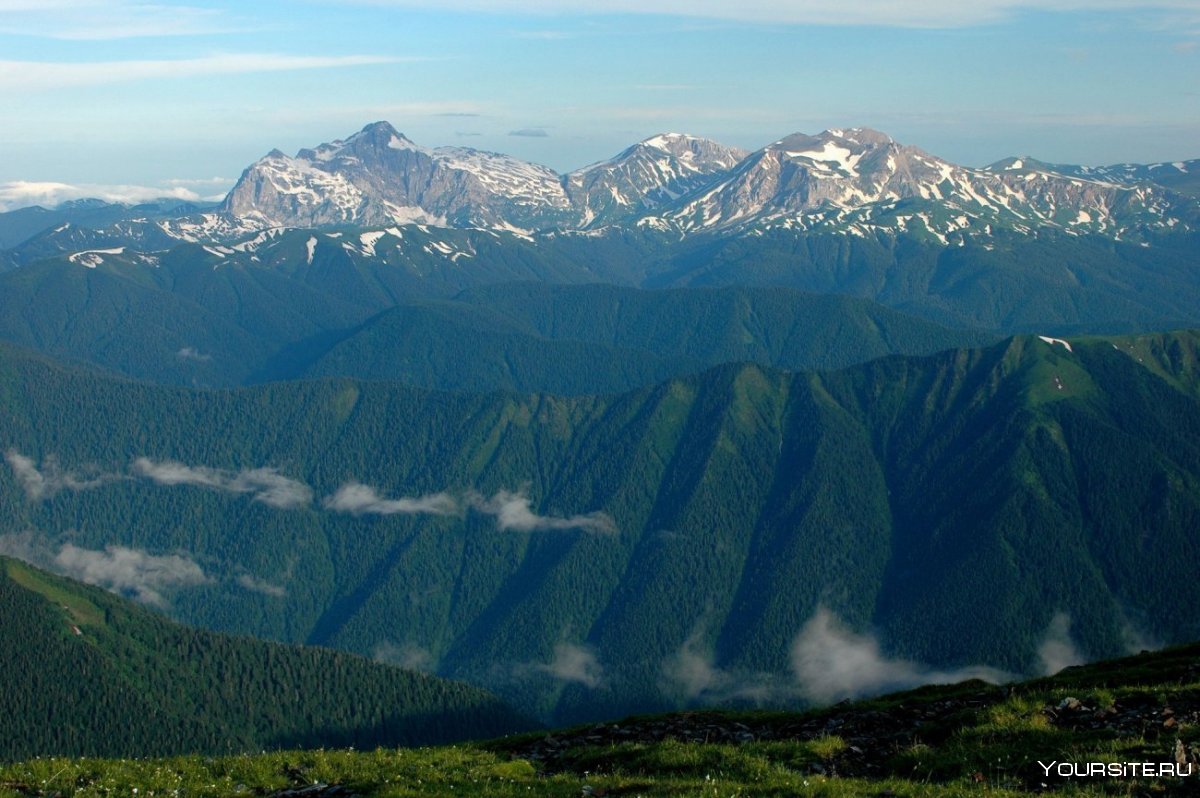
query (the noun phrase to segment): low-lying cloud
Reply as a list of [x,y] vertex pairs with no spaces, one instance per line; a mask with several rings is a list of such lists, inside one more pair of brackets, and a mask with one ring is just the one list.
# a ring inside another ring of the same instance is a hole
[[728,682],[729,676],[713,665],[712,656],[702,649],[703,630],[697,630],[691,634],[678,651],[664,662],[662,669],[668,691],[674,693],[680,693],[689,700],[697,698],[704,694],[724,689]]
[[791,666],[801,692],[813,702],[824,703],[911,688],[927,684],[949,684],[971,679],[1000,682],[1012,679],[1011,675],[987,666],[972,666],[949,670],[938,670],[910,660],[887,658],[881,651],[879,643],[874,637],[849,631],[828,609],[821,608],[810,619],[794,642],[791,651]]
[[77,580],[122,594],[140,602],[160,608],[167,606],[166,594],[177,589],[202,585],[211,581],[198,564],[190,558],[180,554],[154,555],[142,550],[116,545],[108,545],[102,550],[82,548],[71,543],[64,543],[56,551],[27,534],[0,535],[0,554],[4,554]]
[[913,661],[886,657],[875,637],[850,631],[827,609],[820,607],[789,646],[791,675],[760,672],[743,673],[719,668],[704,644],[703,628],[697,630],[662,665],[662,690],[678,699],[719,703],[733,701],[760,704],[804,700],[817,704],[828,704],[844,699],[858,698],[931,684],[946,684],[975,679],[998,683],[1012,680],[1012,674],[986,666],[972,666],[948,670],[936,669]]
[[200,466],[190,466],[174,461],[155,461],[141,456],[132,463],[132,471],[136,475],[165,486],[189,485],[242,494],[251,494],[254,500],[281,509],[293,509],[310,504],[313,496],[311,488],[302,482],[283,476],[275,468],[256,468],[237,472]]
[[410,498],[388,499],[381,497],[374,488],[357,482],[351,482],[344,485],[335,493],[324,500],[322,505],[330,510],[358,515],[369,514],[378,515],[411,514],[456,515],[462,512],[458,502],[453,496],[446,493],[439,493]]
[[63,490],[79,491],[97,487],[118,477],[114,475],[100,474],[88,477],[82,477],[62,469],[54,456],[48,456],[43,460],[40,470],[32,458],[25,456],[11,449],[5,453],[5,458],[28,498],[36,501],[49,498]]
[[563,530],[575,529],[600,533],[614,533],[617,527],[608,515],[599,511],[565,517],[539,515],[532,511],[530,499],[522,493],[499,490],[488,500],[478,494],[471,494],[468,498],[470,506],[478,512],[495,516],[497,527],[502,530],[530,531]]
[[548,663],[534,664],[533,670],[547,674],[557,680],[570,683],[576,683],[595,690],[604,683],[604,670],[595,652],[591,647],[564,642],[555,645],[553,659]]
[[322,501],[322,505],[329,510],[359,515],[423,514],[445,516],[464,515],[468,510],[494,517],[498,530],[527,532],[563,530],[576,530],[598,533],[616,533],[616,525],[608,515],[599,511],[566,517],[541,515],[533,511],[531,499],[522,492],[499,490],[489,498],[471,490],[461,497],[445,491],[413,497],[385,498],[373,487],[357,482],[348,482]]
[[201,352],[193,347],[188,346],[180,349],[176,354],[180,359],[191,360],[202,362],[210,362],[213,356]]
[[428,649],[414,643],[408,642],[401,644],[396,644],[389,641],[384,641],[376,646],[373,651],[373,659],[379,662],[397,666],[405,669],[433,673],[436,669],[436,660]]
[[1070,635],[1071,620],[1069,615],[1063,612],[1058,612],[1053,617],[1038,648],[1038,656],[1041,673],[1045,675],[1052,675],[1068,667],[1086,662]]
[[739,673],[715,666],[713,654],[704,647],[704,628],[695,630],[678,650],[662,664],[660,686],[666,694],[688,702],[700,701],[719,704],[729,702],[747,703],[758,705],[793,701],[799,696],[796,686],[784,676],[762,672]]
[[287,589],[281,585],[276,584],[247,573],[242,573],[236,577],[235,582],[243,588],[249,591],[276,598],[282,598],[287,596]]
[[[100,474],[84,477],[63,470],[53,456],[47,456],[39,469],[34,460],[10,448],[4,457],[27,496],[33,500],[45,499],[63,490],[81,490],[97,487],[109,481],[131,477],[146,480],[162,486],[191,486],[251,496],[253,500],[281,509],[293,509],[309,506],[313,501],[313,490],[304,482],[282,475],[276,468],[264,467],[236,471],[188,464],[173,460],[156,460],[142,456],[133,461],[127,474]],[[497,490],[490,498],[472,490],[458,495],[445,491],[412,497],[386,498],[374,487],[351,480],[322,500],[321,505],[325,510],[356,515],[416,515],[463,516],[469,511],[493,517],[499,530],[525,532],[574,530],[604,534],[616,533],[617,528],[611,517],[599,511],[568,516],[542,515],[532,510],[532,500],[522,491]]]
[[59,572],[89,584],[96,585],[134,598],[145,603],[160,606],[166,605],[162,590],[201,585],[209,581],[198,563],[180,555],[152,555],[142,551],[121,546],[109,545],[102,551],[81,548],[67,542],[54,557],[54,565]]

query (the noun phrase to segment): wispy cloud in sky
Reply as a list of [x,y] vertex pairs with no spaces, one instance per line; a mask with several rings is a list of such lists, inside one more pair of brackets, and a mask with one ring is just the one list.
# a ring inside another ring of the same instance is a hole
[[153,37],[197,36],[248,30],[249,25],[243,20],[232,18],[220,9],[164,3],[128,2],[124,0],[48,0],[44,2],[17,1],[0,3],[0,14],[4,14],[0,32],[67,40],[84,40],[93,41]]
[[[0,0],[0,101],[6,109],[0,181],[179,187],[209,199],[219,192],[199,185],[168,185],[164,179],[237,173],[273,147],[290,152],[345,136],[373,120],[389,120],[413,140],[430,147],[460,142],[469,133],[480,148],[500,151],[566,172],[606,158],[655,133],[676,129],[752,150],[787,134],[847,126],[871,126],[954,162],[979,166],[1017,153],[1063,163],[1155,162],[1192,159],[1200,127],[1190,66],[1200,37],[1200,0],[978,0],[599,0],[268,0],[241,4],[226,0]],[[469,127],[455,116],[480,114]]]
[[[983,0],[967,3],[956,0],[754,0],[731,3],[726,0],[436,0],[358,0],[372,5],[509,14],[513,13],[555,15],[648,14],[728,20],[743,22],[784,24],[947,28],[986,24],[1008,19],[1032,6],[1027,0]],[[1150,4],[1140,0],[1044,0],[1035,6],[1041,11],[1076,11],[1147,10],[1200,12],[1200,6],[1193,0],[1159,0]]]
[[150,80],[230,75],[261,72],[321,69],[395,63],[418,60],[412,57],[377,55],[316,56],[261,53],[231,53],[181,59],[100,61],[86,62],[53,62],[0,60],[0,90],[30,92],[56,88],[87,86]]

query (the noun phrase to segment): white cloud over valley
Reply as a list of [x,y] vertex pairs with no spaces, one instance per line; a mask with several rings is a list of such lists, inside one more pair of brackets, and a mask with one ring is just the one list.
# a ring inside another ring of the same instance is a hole
[[120,477],[112,474],[96,474],[86,477],[61,469],[55,456],[47,456],[39,468],[33,459],[11,449],[5,453],[5,459],[29,499],[37,501],[49,498],[63,490],[79,491],[97,487]]
[[885,656],[875,636],[850,631],[829,609],[820,608],[806,623],[789,648],[790,675],[760,672],[748,673],[724,669],[716,665],[711,651],[704,644],[703,628],[697,629],[662,665],[662,686],[664,693],[690,701],[699,699],[717,703],[731,701],[763,704],[802,699],[821,705],[932,684],[948,684],[974,679],[995,683],[1010,681],[1014,675],[988,666],[978,665],[949,669],[938,669],[913,661]]
[[202,585],[211,581],[200,566],[191,558],[181,554],[151,554],[145,551],[118,545],[108,545],[102,550],[87,549],[67,542],[55,549],[28,533],[0,535],[0,554],[10,556],[74,579],[128,596],[140,602],[160,608],[166,606],[169,593],[177,589]]
[[292,509],[309,505],[312,500],[312,490],[303,482],[286,477],[273,468],[254,468],[237,472],[200,466],[189,466],[173,460],[156,461],[141,456],[132,463],[133,474],[166,486],[189,485],[242,494],[251,494],[254,500],[281,509]]
[[455,498],[444,492],[416,497],[407,497],[396,499],[382,498],[374,488],[357,482],[351,482],[343,485],[336,493],[323,500],[323,506],[330,510],[358,515],[428,514],[437,515],[455,515],[462,512]]
[[948,670],[935,669],[913,661],[886,657],[882,652],[879,642],[872,636],[853,632],[847,628],[827,609],[821,608],[810,619],[794,642],[791,651],[791,665],[798,685],[803,694],[812,700],[823,703],[905,689],[927,684],[947,684],[972,679],[980,679],[994,683],[1010,680],[1011,675],[997,669],[984,666],[971,666]]

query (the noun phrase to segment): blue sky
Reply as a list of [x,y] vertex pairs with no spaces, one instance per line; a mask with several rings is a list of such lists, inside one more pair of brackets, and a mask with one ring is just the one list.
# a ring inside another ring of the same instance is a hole
[[1200,0],[1043,0],[1036,9],[1008,0],[690,0],[315,0],[185,3],[126,0],[0,0],[0,208],[85,194],[137,198],[156,193],[206,197],[224,192],[245,166],[276,146],[287,152],[351,134],[366,123],[384,118],[421,145],[463,145],[510,153],[565,171],[604,158],[656,132],[683,131],[754,149],[791,132],[846,126],[872,126],[952,161],[977,166],[1014,154],[1082,164],[1200,158]]

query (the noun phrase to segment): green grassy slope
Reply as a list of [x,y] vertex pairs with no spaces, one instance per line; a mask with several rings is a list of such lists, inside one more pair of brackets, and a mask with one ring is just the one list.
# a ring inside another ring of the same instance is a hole
[[[482,743],[419,750],[297,751],[240,757],[113,760],[37,760],[0,767],[0,796],[98,796],[118,794],[220,796],[243,793],[281,795],[301,791],[314,796],[360,795],[369,798],[458,795],[465,796],[774,796],[817,795],[844,798],[887,796],[1056,795],[1088,796],[1194,794],[1200,748],[1199,646],[1193,645],[1065,671],[1056,677],[997,688],[974,682],[918,690],[807,713],[707,712],[642,717]],[[1122,775],[1086,778],[1060,776],[1060,762],[1073,770],[1096,762],[1128,769]],[[1133,776],[1129,763],[1172,768],[1192,775]]]

